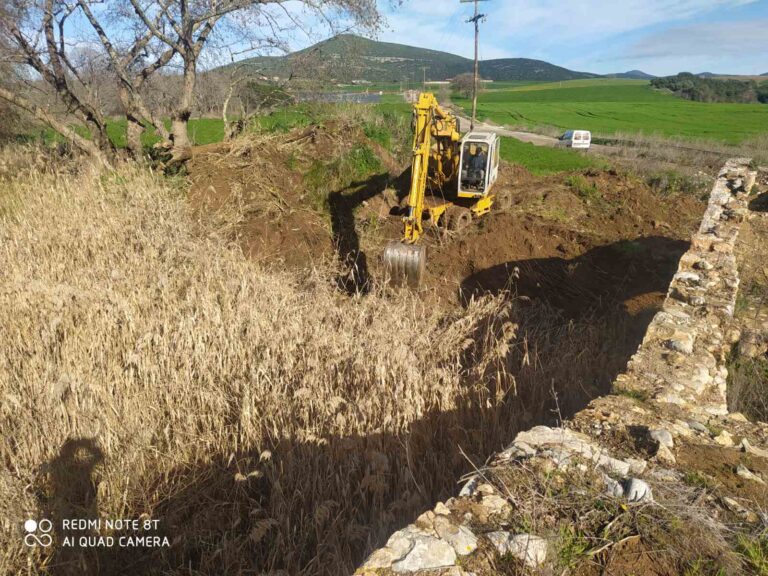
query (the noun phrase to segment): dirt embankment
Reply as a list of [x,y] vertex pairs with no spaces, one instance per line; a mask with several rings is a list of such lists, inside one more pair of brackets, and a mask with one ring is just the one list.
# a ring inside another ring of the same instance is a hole
[[[630,315],[657,308],[704,205],[690,196],[663,197],[637,178],[614,171],[594,171],[571,175],[533,176],[521,167],[505,164],[497,186],[512,190],[513,208],[486,216],[460,233],[429,233],[425,240],[429,247],[426,297],[447,305],[463,303],[473,295],[508,290],[520,296],[542,300],[574,316],[610,301],[621,303]],[[372,286],[382,275],[380,256],[387,241],[398,238],[402,227],[395,203],[407,193],[409,173],[385,148],[367,138],[361,130],[332,123],[289,133],[197,148],[189,165],[192,204],[200,219],[228,230],[251,258],[291,267],[305,267],[333,261],[340,266],[346,287]],[[360,174],[345,175],[346,159],[363,149],[373,153],[376,161]]]

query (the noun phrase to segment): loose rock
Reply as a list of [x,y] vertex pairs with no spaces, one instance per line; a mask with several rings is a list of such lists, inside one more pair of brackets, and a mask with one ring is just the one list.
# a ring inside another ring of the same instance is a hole
[[523,534],[513,536],[508,532],[498,531],[487,534],[488,538],[497,549],[501,555],[509,554],[523,561],[528,567],[535,568],[540,566],[546,561],[548,545],[546,540],[535,535]]
[[401,573],[414,572],[420,570],[425,570],[449,567],[455,565],[457,556],[455,550],[449,543],[430,536],[421,536],[416,539],[413,547],[407,555],[401,560],[392,564],[392,570],[397,573]]

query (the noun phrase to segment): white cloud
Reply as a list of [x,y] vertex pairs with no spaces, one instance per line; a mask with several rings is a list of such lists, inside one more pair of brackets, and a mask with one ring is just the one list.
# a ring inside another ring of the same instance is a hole
[[635,58],[639,59],[660,58],[741,56],[748,57],[768,54],[768,20],[756,20],[758,21],[709,24],[700,24],[674,28],[651,34],[631,45],[624,55],[626,59]]
[[[656,26],[675,23],[702,16],[719,9],[739,7],[755,3],[759,0],[612,0],[541,0],[534,2],[527,0],[491,0],[480,4],[482,12],[489,14],[488,20],[482,26],[482,57],[487,58],[511,56],[551,59],[553,51],[567,54],[568,44],[574,44],[574,48],[597,43],[626,34]],[[381,35],[383,39],[449,51],[467,56],[472,54],[471,26],[464,21],[472,10],[472,4],[461,4],[456,0],[406,0],[403,7],[389,16],[391,30]]]
[[715,24],[697,24],[672,28],[650,34],[635,42],[612,58],[614,68],[620,62],[626,67],[640,67],[660,75],[673,74],[681,71],[738,74],[755,74],[768,72],[768,36],[764,33],[768,26],[768,18],[746,22],[723,22]]

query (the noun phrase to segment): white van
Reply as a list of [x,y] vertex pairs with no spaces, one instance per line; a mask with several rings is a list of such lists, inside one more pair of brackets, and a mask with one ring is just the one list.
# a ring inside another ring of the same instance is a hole
[[558,145],[564,147],[578,149],[589,149],[591,145],[591,132],[584,130],[570,130],[566,132],[559,138]]

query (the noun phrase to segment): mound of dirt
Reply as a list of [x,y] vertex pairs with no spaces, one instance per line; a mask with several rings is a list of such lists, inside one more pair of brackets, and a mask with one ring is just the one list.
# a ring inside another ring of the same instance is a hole
[[463,299],[486,292],[511,291],[523,296],[539,298],[572,314],[578,314],[593,304],[609,298],[625,303],[628,312],[635,314],[646,308],[654,308],[661,302],[679,258],[687,248],[687,241],[699,219],[704,206],[693,198],[660,198],[639,180],[612,172],[596,172],[577,177],[577,187],[561,175],[538,178],[517,171],[509,181],[515,204],[511,210],[491,215],[463,234],[432,246],[428,266],[433,285],[446,284],[459,289]]
[[285,134],[246,136],[235,141],[196,147],[187,166],[191,184],[189,197],[198,220],[205,225],[227,232],[241,244],[245,255],[269,263],[283,264],[295,268],[304,268],[333,258],[336,239],[324,208],[325,199],[312,198],[313,189],[305,184],[303,175],[310,171],[314,163],[332,161],[362,142],[374,151],[381,164],[389,170],[396,171],[396,162],[384,148],[366,138],[359,128],[330,122]]
[[[536,177],[519,166],[503,164],[497,187],[511,192],[513,208],[485,216],[460,233],[431,230],[424,241],[429,246],[425,296],[454,306],[480,294],[507,290],[520,296],[540,299],[574,317],[608,301],[620,303],[631,316],[659,306],[677,262],[702,212],[704,204],[690,196],[663,197],[639,179],[612,171],[589,171],[579,174]],[[282,135],[265,136],[195,149],[189,169],[192,186],[190,200],[200,218],[230,227],[250,257],[300,268],[335,259],[348,271],[347,279],[357,286],[382,278],[381,254],[386,243],[401,236],[402,224],[395,203],[407,193],[410,174],[383,148],[348,126],[332,123]],[[385,171],[327,193],[320,209],[303,177],[318,162],[330,162],[362,143],[372,149]]]

